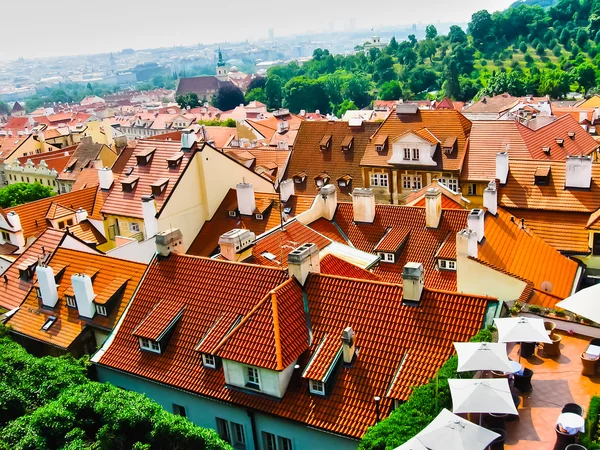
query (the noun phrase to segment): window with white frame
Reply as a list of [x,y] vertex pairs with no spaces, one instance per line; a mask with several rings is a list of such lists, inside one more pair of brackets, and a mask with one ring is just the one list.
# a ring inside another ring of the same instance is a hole
[[402,188],[405,189],[411,189],[412,185],[412,177],[408,175],[402,175]]
[[478,195],[476,194],[477,190],[477,185],[474,183],[469,183],[467,187],[467,195]]
[[140,349],[141,348],[152,352],[159,353],[160,353],[160,345],[156,341],[144,338],[139,338]]
[[74,308],[78,307],[77,306],[75,297],[72,295],[65,295],[65,298],[67,306]]
[[440,269],[451,270],[456,270],[456,261],[450,260],[445,260],[441,259],[440,261],[439,259],[439,265]]
[[263,431],[262,433],[263,441],[263,446],[264,450],[293,450],[293,447],[291,439],[284,437],[275,435],[275,434]]
[[386,187],[388,187],[388,174],[384,173],[371,173],[370,176],[370,182],[371,186]]
[[453,191],[456,192],[458,191],[458,179],[454,178],[439,178],[438,181],[446,186]]
[[255,367],[250,366],[246,366],[245,381],[245,386],[252,389],[260,390],[261,386],[260,385],[260,381],[259,370]]
[[403,159],[406,160],[410,160],[410,149],[408,148],[404,148],[403,151]]
[[128,224],[130,233],[131,232],[138,232],[140,231],[140,227],[139,223],[135,222],[129,222]]
[[380,253],[381,261],[385,262],[394,263],[395,261],[395,255],[392,253],[382,253],[384,252]]
[[417,148],[413,148],[412,151],[412,160],[419,160],[420,154],[420,150]]
[[229,422],[231,423],[232,437],[232,445],[237,449],[246,449],[246,441],[244,429],[243,425],[233,422]]
[[413,177],[413,188],[417,190],[421,189],[422,187],[422,176],[418,175],[417,175]]
[[202,357],[203,361],[203,365],[206,367],[212,368],[216,368],[216,363],[215,358],[213,355],[209,354],[203,354]]
[[96,304],[96,311],[99,315],[106,316],[107,316],[107,311],[105,306]]
[[316,394],[321,395],[325,395],[325,386],[323,382],[319,380],[311,380],[313,379],[309,380],[309,388],[310,392]]

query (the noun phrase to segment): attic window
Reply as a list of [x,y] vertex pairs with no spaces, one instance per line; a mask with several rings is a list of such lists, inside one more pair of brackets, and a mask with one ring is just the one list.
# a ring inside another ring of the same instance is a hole
[[50,316],[45,322],[41,329],[44,331],[48,331],[56,321],[58,319],[54,316]]
[[121,183],[123,192],[132,192],[135,188],[136,187],[139,180],[139,177],[127,177],[123,179],[122,178]]
[[289,215],[292,211],[292,207],[285,207],[283,211],[284,213]]
[[534,181],[535,185],[544,186],[548,185],[549,183],[549,179],[551,171],[551,167],[549,166],[540,166],[542,167],[537,167],[535,172],[534,175]]
[[158,180],[151,184],[151,188],[152,194],[157,195],[161,195],[165,190],[168,184],[169,180],[168,178],[162,178]]
[[456,269],[456,262],[457,261],[440,259],[438,264],[440,269],[447,270],[451,270],[455,271]]
[[322,187],[326,185],[329,182],[330,178],[328,174],[326,173],[322,173],[314,177],[315,183],[317,187]]
[[124,175],[126,176],[130,176],[132,173],[134,169],[133,167],[127,167],[124,171]]
[[375,148],[377,152],[381,152],[385,151],[387,147],[388,137],[387,135],[379,135],[374,139]]
[[568,134],[569,137],[573,139],[575,136],[575,131],[569,131]]
[[351,151],[353,147],[353,143],[354,137],[352,136],[345,136],[341,144],[341,148],[343,152],[350,151]]
[[139,338],[139,344],[141,349],[147,350],[156,353],[161,353],[160,346],[160,344],[156,341],[144,338]]
[[178,167],[181,163],[183,158],[184,153],[182,152],[178,152],[167,158],[168,167],[171,169],[174,169]]
[[77,305],[76,300],[74,295],[66,295],[65,293],[65,299],[67,306],[73,308],[77,308]]
[[256,215],[255,213],[255,218],[258,220],[263,220],[264,218],[263,214],[259,213],[257,213]]
[[444,141],[442,145],[443,153],[447,155],[451,154],[453,151],[455,147],[457,139],[456,137],[449,137]]
[[231,217],[237,217],[237,210],[229,210],[228,212],[228,216]]
[[325,385],[322,381],[318,380],[311,380],[313,379],[309,380],[309,389],[310,393],[324,396],[325,394]]
[[547,155],[549,155],[551,151],[551,147],[549,146],[543,146],[542,148],[543,152]]
[[262,256],[271,261],[272,261],[276,260],[276,256],[273,254],[269,252],[265,251],[266,252],[261,253],[261,257]]
[[562,146],[564,143],[564,139],[560,138],[556,138],[556,143],[560,146]]
[[394,253],[381,252],[379,255],[381,259],[382,262],[390,263],[394,263],[395,261],[395,257]]
[[202,356],[203,364],[205,367],[212,368],[216,368],[216,361],[214,356],[210,354],[203,354]]
[[136,155],[137,165],[140,166],[144,166],[151,162],[153,156],[156,149],[157,148],[148,148],[141,151],[141,152]]
[[64,172],[73,172],[75,166],[77,162],[77,159],[73,159],[67,166],[64,170]]
[[292,176],[295,184],[299,184],[304,183],[305,180],[307,176],[308,175],[304,172],[299,172]]
[[346,188],[351,187],[352,183],[352,178],[351,176],[347,174],[341,177],[340,177],[336,180],[340,188]]
[[320,146],[321,151],[325,151],[329,149],[331,144],[331,135],[325,135],[321,140],[319,143],[319,148]]

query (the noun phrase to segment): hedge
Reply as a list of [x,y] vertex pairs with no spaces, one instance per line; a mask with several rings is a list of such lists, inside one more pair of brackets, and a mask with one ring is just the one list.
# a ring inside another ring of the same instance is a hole
[[[451,410],[451,397],[448,379],[457,377],[458,357],[454,355],[446,361],[442,367],[438,370],[437,375],[426,384],[415,388],[407,401],[394,410],[389,417],[370,428],[364,436],[359,446],[359,450],[376,450],[393,449],[401,445],[413,437],[430,423],[444,407]],[[470,342],[492,342],[492,328],[488,327],[475,335]],[[463,373],[462,377],[473,376],[473,374]]]
[[586,419],[586,433],[580,436],[580,443],[585,446],[589,450],[600,449],[600,396],[595,396],[591,398],[587,412]]

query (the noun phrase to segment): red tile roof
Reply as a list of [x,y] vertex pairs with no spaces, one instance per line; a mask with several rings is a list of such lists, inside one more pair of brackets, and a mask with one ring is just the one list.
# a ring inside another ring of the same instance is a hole
[[342,276],[342,277],[367,280],[380,281],[380,277],[369,271],[348,262],[332,254],[326,254],[320,261],[320,270],[322,274]]
[[132,334],[137,337],[158,341],[162,335],[169,331],[184,310],[184,304],[176,299],[160,300],[149,313],[135,329]]
[[42,161],[45,162],[49,170],[53,169],[60,173],[64,169],[74,151],[74,148],[65,148],[65,149],[42,153],[41,154],[25,156],[17,158],[20,164],[24,166],[30,159],[37,168]]
[[394,253],[405,243],[408,238],[410,234],[410,229],[402,227],[390,227],[386,232],[382,238],[372,251],[377,252],[390,252]]
[[[226,352],[227,356],[271,367],[283,367],[305,348],[306,324],[299,288],[295,281],[285,282],[286,274],[280,270],[173,254],[168,258],[153,262],[114,339],[99,360],[99,364],[217,400],[251,408],[299,422],[312,427],[359,439],[375,421],[374,396],[382,397],[382,415],[391,410],[393,397],[404,401],[414,386],[426,382],[453,351],[452,342],[469,340],[481,327],[489,298],[425,290],[419,307],[402,305],[402,286],[385,283],[314,274],[309,275],[306,287],[306,301],[313,336],[312,345],[299,359],[300,371],[304,371],[321,342],[328,336],[328,349],[339,350],[341,332],[350,325],[356,333],[356,345],[361,349],[351,367],[342,365],[331,376],[336,377],[326,397],[309,395],[307,379],[293,377],[282,399],[277,399],[226,386],[223,370],[203,367],[196,349],[201,342],[200,351],[212,347],[215,343],[206,344],[206,334],[212,329],[227,330],[235,321],[235,316],[242,314],[246,319],[229,339],[236,339],[238,333],[246,333],[235,343],[228,340],[217,353]],[[178,299],[185,304],[183,315],[175,327],[166,350],[162,355],[141,351],[136,338],[130,334],[153,308],[158,298]],[[429,352],[433,357],[409,358],[398,372],[406,354],[412,351]],[[276,338],[275,315],[279,322],[279,347]],[[285,318],[280,311],[289,309],[295,311]],[[170,282],[175,276],[181,281],[174,285]],[[274,311],[273,289],[278,312]],[[322,366],[333,358],[324,358]],[[287,337],[284,330],[291,330]]]
[[88,244],[96,245],[100,245],[106,243],[107,241],[103,234],[93,225],[87,220],[86,220],[74,225],[68,227],[68,231],[82,241]]

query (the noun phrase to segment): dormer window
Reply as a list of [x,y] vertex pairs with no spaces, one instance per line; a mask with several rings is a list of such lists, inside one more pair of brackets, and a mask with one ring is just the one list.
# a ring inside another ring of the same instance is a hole
[[42,295],[40,287],[39,286],[35,288],[36,290],[36,296],[38,300],[42,300]]
[[261,384],[259,372],[258,368],[250,366],[246,366],[245,375],[245,386],[250,389],[259,390],[261,389]]
[[152,340],[145,338],[139,338],[139,344],[141,349],[149,351],[156,353],[161,353],[159,343],[153,340]]
[[568,134],[568,135],[572,140],[575,136],[575,131],[569,131]]
[[379,135],[374,139],[375,148],[377,152],[381,152],[385,151],[387,147],[388,137],[387,135]]
[[216,361],[214,356],[210,354],[203,354],[202,356],[203,364],[205,367],[212,368],[216,368]]
[[96,304],[95,307],[96,307],[96,311],[99,315],[106,316],[108,315],[106,307],[104,305],[100,305]]
[[403,159],[406,160],[410,160],[410,148],[404,148],[403,151]]
[[420,150],[417,148],[413,148],[412,151],[412,160],[419,160],[420,158]]
[[123,179],[122,178],[121,183],[123,192],[132,192],[135,188],[136,187],[139,180],[139,177],[127,177]]
[[344,152],[351,151],[353,147],[353,136],[345,136],[342,142],[341,147],[342,151]]
[[329,175],[325,173],[321,173],[314,178],[316,186],[320,188],[321,187],[322,187],[328,183],[330,179]]
[[299,172],[292,176],[295,184],[299,184],[304,183],[307,175],[305,172]]
[[440,259],[439,262],[439,268],[443,270],[449,270],[456,271],[456,261],[450,260],[446,260]]
[[542,148],[543,152],[547,155],[549,155],[551,151],[551,147],[549,146],[543,146]]
[[183,158],[184,153],[182,152],[178,152],[167,158],[168,167],[171,169],[174,169],[178,167],[181,163]]
[[456,137],[450,137],[446,139],[442,145],[442,149],[444,154],[448,155],[452,153],[455,147],[457,139]]
[[342,176],[337,179],[338,185],[341,188],[346,188],[351,187],[352,182],[352,178],[351,176],[346,174],[347,175]]
[[322,381],[316,380],[311,380],[313,379],[309,380],[309,389],[310,393],[324,396],[325,394],[325,385]]
[[536,168],[534,175],[534,183],[535,185],[544,186],[548,185],[551,171],[551,167],[549,166],[541,166]]
[[152,193],[154,196],[160,195],[164,192],[170,180],[167,178],[161,178],[150,185]]
[[381,259],[382,262],[390,263],[394,263],[395,261],[395,256],[393,253],[381,252],[379,255]]
[[321,140],[319,143],[319,148],[320,146],[321,151],[325,151],[329,149],[331,144],[331,135],[325,135]]
[[44,331],[48,331],[56,321],[58,319],[54,316],[50,316],[45,322],[42,327],[43,332]]
[[255,213],[255,218],[258,220],[262,220],[264,219],[263,214],[257,213],[256,215]]
[[140,166],[144,166],[150,163],[155,152],[156,148],[148,148],[141,151],[141,152],[136,155],[137,165]]
[[228,216],[231,217],[237,217],[237,210],[229,210],[228,212]]
[[65,295],[65,299],[67,306],[73,308],[77,308],[77,305],[76,300],[74,295]]
[[556,143],[560,146],[562,146],[564,143],[564,139],[560,138],[556,138]]

